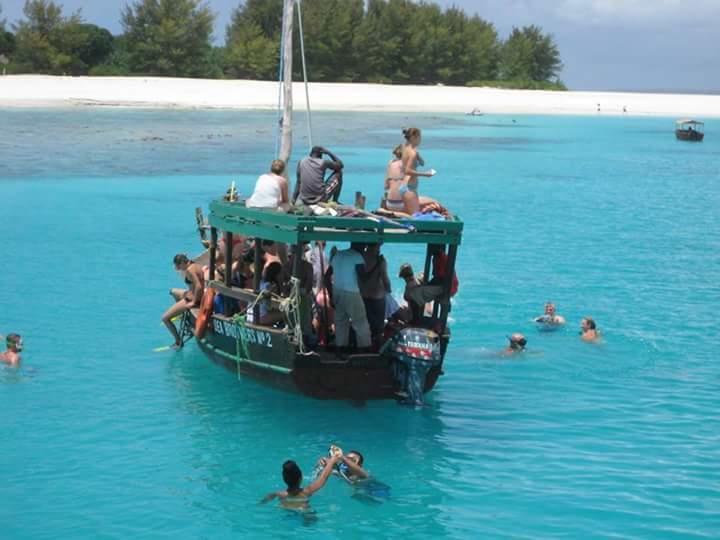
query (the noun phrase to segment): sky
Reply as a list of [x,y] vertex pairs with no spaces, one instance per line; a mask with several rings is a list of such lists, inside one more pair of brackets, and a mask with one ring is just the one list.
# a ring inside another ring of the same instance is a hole
[[[476,13],[493,23],[504,38],[514,26],[537,24],[556,38],[564,64],[561,79],[573,90],[684,91],[720,93],[720,56],[717,45],[720,25],[720,0],[435,0],[443,7],[457,6],[469,13]],[[55,0],[65,7],[66,14],[80,8],[86,21],[108,28],[114,33],[120,33],[120,10],[129,0]],[[232,11],[241,0],[206,0],[217,16],[215,38],[221,44]],[[4,17],[11,23],[21,17],[24,0],[0,0]]]

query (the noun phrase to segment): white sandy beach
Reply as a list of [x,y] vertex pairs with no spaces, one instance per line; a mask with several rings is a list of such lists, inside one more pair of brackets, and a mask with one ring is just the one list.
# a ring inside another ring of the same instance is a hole
[[[597,92],[559,92],[435,86],[408,86],[353,83],[310,83],[311,106],[313,110],[425,112],[468,112],[476,108],[487,114],[568,114],[595,115],[600,104],[600,114],[623,114],[623,108],[631,115],[664,116],[703,118],[720,116],[720,96]],[[0,77],[0,107],[61,107],[94,106],[184,108],[274,109],[277,104],[277,82],[239,80],[212,80],[129,77],[65,77],[29,75]],[[304,89],[302,83],[294,83],[294,110],[305,110]]]

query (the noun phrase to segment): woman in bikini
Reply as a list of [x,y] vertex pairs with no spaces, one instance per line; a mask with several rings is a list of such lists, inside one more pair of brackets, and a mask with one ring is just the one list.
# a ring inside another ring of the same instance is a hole
[[[402,131],[407,143],[402,145],[401,166],[400,170],[404,178],[398,182],[394,182],[388,193],[388,210],[401,211],[407,214],[411,215],[420,210],[420,202],[417,191],[419,177],[434,177],[435,171],[422,172],[417,170],[418,165],[424,166],[424,162],[420,156],[417,149],[421,142],[421,131],[417,128],[407,128]],[[403,210],[399,209],[400,200],[403,205]]]
[[179,350],[183,344],[182,340],[172,320],[177,316],[194,307],[198,307],[203,297],[204,289],[204,275],[203,268],[198,264],[191,260],[184,254],[177,254],[173,260],[176,271],[181,274],[185,282],[188,286],[188,290],[180,289],[171,289],[170,293],[176,301],[163,315],[161,319],[175,339],[175,343],[172,347]]
[[386,209],[395,212],[405,212],[405,205],[399,192],[400,186],[405,176],[402,165],[402,157],[403,145],[397,145],[393,151],[393,158],[389,162],[386,171],[384,189],[384,195],[383,202],[381,206]]

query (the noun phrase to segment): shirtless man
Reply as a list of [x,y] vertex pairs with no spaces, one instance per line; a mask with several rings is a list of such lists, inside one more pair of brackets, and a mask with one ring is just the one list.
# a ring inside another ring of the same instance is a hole
[[595,321],[591,317],[587,317],[581,320],[581,339],[586,342],[595,342],[599,340],[599,333],[596,327]]
[[20,366],[21,358],[20,354],[23,349],[23,345],[22,336],[11,332],[6,338],[6,344],[7,350],[0,354],[0,362],[16,368]]
[[266,503],[276,498],[280,499],[282,506],[287,508],[296,509],[302,509],[307,508],[309,498],[316,492],[323,488],[337,463],[342,460],[342,453],[339,452],[327,459],[322,471],[315,481],[305,488],[301,488],[302,478],[302,473],[299,467],[294,461],[290,460],[284,462],[282,470],[283,479],[287,485],[287,489],[268,494],[262,499],[261,503]]
[[204,275],[203,268],[198,264],[192,261],[184,254],[177,254],[173,260],[176,271],[181,275],[188,286],[187,290],[172,288],[170,293],[176,301],[162,316],[161,320],[166,326],[174,338],[175,342],[172,347],[176,350],[182,348],[183,343],[172,319],[186,311],[199,305],[202,299],[204,291]]

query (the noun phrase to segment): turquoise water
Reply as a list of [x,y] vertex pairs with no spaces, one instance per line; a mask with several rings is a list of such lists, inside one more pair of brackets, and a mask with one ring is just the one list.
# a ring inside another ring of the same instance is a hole
[[[717,122],[709,122],[704,144],[675,142],[672,119],[536,117],[494,117],[316,114],[315,142],[333,147],[347,163],[346,198],[361,188],[373,202],[379,199],[384,165],[403,125],[424,127],[423,157],[440,174],[420,186],[424,193],[440,198],[466,220],[466,235],[458,263],[461,283],[446,370],[423,410],[412,410],[387,402],[357,404],[318,401],[275,391],[214,366],[192,344],[179,353],[152,353],[153,348],[170,342],[158,319],[168,302],[167,289],[179,285],[170,261],[175,252],[199,250],[192,212],[236,180],[245,194],[272,157],[274,113],[90,110],[64,111],[0,111],[0,222],[4,244],[0,299],[0,333],[22,332],[27,347],[21,372],[0,368],[0,538],[246,538],[306,536],[317,538],[549,538],[713,538],[720,532],[720,374],[715,317],[720,303],[720,141]],[[311,500],[317,519],[308,520],[257,500],[281,485],[280,464],[293,457],[307,474],[330,442],[363,451],[370,472],[393,488],[391,498],[379,506],[363,504],[337,479]],[[528,322],[550,298],[570,323],[565,331],[541,335]],[[513,330],[526,333],[532,353],[511,361],[493,356]],[[579,320],[593,315],[605,337],[601,345],[583,345],[576,336]],[[406,260],[420,264],[420,251],[387,249],[393,268]],[[297,154],[305,148],[303,120],[299,116]]]

